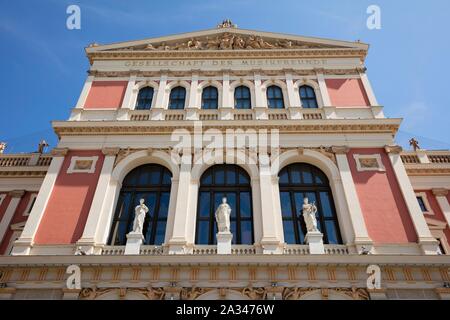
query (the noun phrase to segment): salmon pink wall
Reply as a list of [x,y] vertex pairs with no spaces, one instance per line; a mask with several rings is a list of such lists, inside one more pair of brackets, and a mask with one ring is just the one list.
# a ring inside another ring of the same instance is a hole
[[[25,192],[21,199],[11,220],[10,225],[13,225],[21,222],[25,222],[27,220],[28,216],[24,216],[24,213],[27,208],[32,195],[36,193],[37,192]],[[0,254],[5,254],[6,249],[7,249],[14,231],[8,226],[8,228],[3,239],[0,244]]]
[[[35,244],[67,244],[74,243],[81,237],[91,205],[103,163],[104,156],[100,150],[94,151],[69,151],[65,158],[60,172],[55,182],[54,187],[37,232],[35,239]],[[67,173],[72,156],[99,156],[94,173]]]
[[339,107],[366,106],[370,106],[368,98],[362,83],[360,79],[325,79],[330,99],[333,106]]
[[127,85],[127,81],[94,81],[92,85],[86,100],[84,107],[86,109],[97,109],[95,108],[104,109],[112,108],[116,109],[120,107],[124,96]]
[[[417,238],[414,227],[388,156],[386,154],[384,149],[378,148],[365,148],[363,149],[352,149],[347,155],[361,207],[369,235],[374,242],[378,244],[387,244],[416,242]],[[386,169],[386,172],[370,171],[358,172],[353,154],[380,154],[383,164]]]
[[[429,204],[434,214],[433,215],[427,214],[425,216],[439,221],[446,222],[445,216],[444,215],[435,196],[432,192],[431,190],[415,190],[415,192],[421,192],[425,193]],[[450,227],[449,229],[448,225],[444,231],[445,236],[450,247]]]

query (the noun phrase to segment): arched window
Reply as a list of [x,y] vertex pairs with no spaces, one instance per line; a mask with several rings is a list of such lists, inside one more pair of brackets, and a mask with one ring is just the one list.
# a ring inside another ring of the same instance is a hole
[[212,86],[207,86],[209,87],[204,88],[202,94],[202,109],[217,109],[218,107],[218,91],[216,87]]
[[301,102],[303,108],[318,108],[318,106],[316,96],[314,90],[311,86],[304,85],[299,88],[299,90]]
[[183,87],[179,86],[172,89],[170,94],[169,105],[169,109],[184,109],[185,103],[186,89]]
[[284,108],[284,102],[282,90],[280,87],[274,85],[267,87],[267,95],[268,107],[271,108]]
[[138,110],[147,110],[151,108],[154,91],[155,90],[151,87],[145,87],[140,89],[138,95],[135,109]]
[[150,244],[159,245],[163,243],[165,234],[171,184],[171,172],[163,166],[155,164],[145,164],[134,169],[124,178],[118,201],[110,235],[109,243],[112,245],[126,245],[126,235],[132,230],[135,213],[135,207],[138,205],[141,198],[145,199],[145,205],[150,209],[146,216],[143,228],[143,234],[145,238],[145,244]]
[[251,109],[251,99],[250,90],[248,87],[244,86],[240,86],[236,87],[234,92],[235,106],[236,109]]
[[233,237],[232,242],[235,244],[253,244],[254,240],[253,229],[253,224],[252,201],[250,179],[249,175],[240,166],[224,164],[213,166],[203,173],[200,182],[198,201],[196,235],[196,244],[216,244],[217,225],[215,219],[215,212],[222,201],[223,196],[227,198],[227,202],[231,208],[230,226]]
[[318,228],[324,235],[323,239],[324,243],[335,244],[342,243],[332,194],[328,179],[323,172],[314,166],[304,163],[296,163],[288,166],[281,170],[279,174],[279,180],[280,198],[285,242],[292,244],[305,244],[304,238],[306,234],[306,226],[302,214],[303,201],[306,196],[310,203],[315,202],[318,210],[317,214],[318,220]]

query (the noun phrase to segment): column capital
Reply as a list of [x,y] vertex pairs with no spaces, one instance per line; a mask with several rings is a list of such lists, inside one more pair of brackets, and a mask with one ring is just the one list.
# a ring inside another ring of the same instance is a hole
[[8,193],[9,196],[13,198],[20,198],[25,194],[25,190],[13,190]]
[[392,145],[390,146],[386,145],[385,148],[385,150],[387,153],[398,154],[403,150],[401,146],[396,145]]
[[331,148],[333,153],[334,152],[336,154],[347,154],[350,150],[351,149],[347,146],[332,146]]
[[55,157],[60,157],[64,156],[68,153],[69,149],[67,148],[55,148],[51,150],[51,155]]
[[444,196],[444,197],[448,195],[449,191],[449,190],[442,188],[435,188],[437,189],[432,189],[432,191],[433,195],[438,196]]
[[365,73],[367,70],[367,68],[365,67],[357,67],[356,70],[360,73]]
[[118,154],[120,150],[121,149],[117,147],[115,148],[110,147],[106,147],[102,149],[102,153],[106,156],[114,156]]

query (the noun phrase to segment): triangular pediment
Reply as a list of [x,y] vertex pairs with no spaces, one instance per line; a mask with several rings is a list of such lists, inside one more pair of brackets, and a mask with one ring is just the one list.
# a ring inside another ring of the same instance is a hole
[[346,49],[367,50],[369,45],[359,42],[351,42],[309,37],[291,35],[234,28],[235,27],[226,27],[161,37],[103,45],[93,44],[86,48],[87,53],[119,51],[191,51],[214,50],[218,51],[223,50],[285,50],[332,49]]

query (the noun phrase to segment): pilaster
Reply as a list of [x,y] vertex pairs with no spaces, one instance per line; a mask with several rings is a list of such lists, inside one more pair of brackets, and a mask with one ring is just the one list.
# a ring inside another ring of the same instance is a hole
[[418,237],[418,242],[424,254],[437,254],[438,241],[432,236],[422,212],[417,201],[416,196],[413,189],[400,156],[402,149],[400,146],[385,146],[385,151],[387,152],[398,182],[405,202],[406,204],[412,220]]
[[373,247],[373,242],[369,236],[362,211],[354,182],[348,160],[347,155],[349,148],[345,146],[336,146],[331,148],[335,155],[342,182],[345,198],[349,212],[354,234],[354,243],[358,252],[360,252],[363,248],[369,250]]
[[19,239],[15,243],[12,251],[12,255],[29,255],[41,220],[44,214],[47,204],[49,200],[56,180],[63,163],[65,156],[68,152],[68,148],[54,148],[51,153],[53,156],[52,160],[39,192],[32,210],[29,216],[23,231]]

